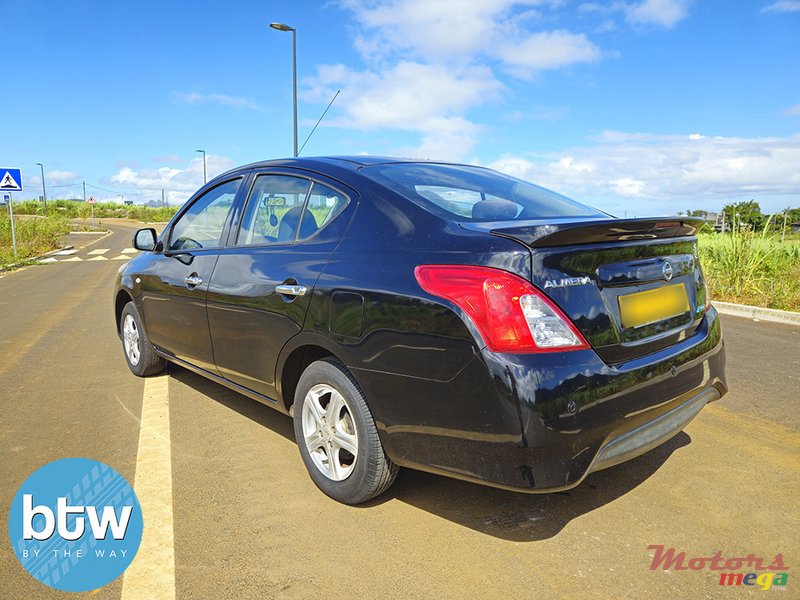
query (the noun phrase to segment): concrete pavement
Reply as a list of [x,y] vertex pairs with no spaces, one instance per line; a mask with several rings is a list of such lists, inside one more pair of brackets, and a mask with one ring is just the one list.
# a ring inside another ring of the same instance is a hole
[[[798,492],[800,484],[799,328],[723,316],[731,394],[710,407],[670,442],[631,462],[594,474],[576,490],[552,495],[522,495],[406,470],[386,495],[362,507],[339,506],[318,492],[305,472],[295,444],[290,419],[183,369],[171,366],[165,393],[168,403],[176,598],[416,597],[431,598],[499,597],[508,598],[665,598],[726,597],[749,590],[721,588],[714,572],[649,570],[652,543],[687,551],[687,556],[709,556],[719,549],[727,556],[782,554],[790,572],[787,594],[800,585],[793,579],[798,563]],[[113,225],[110,237],[73,255],[84,260],[29,267],[0,279],[0,514],[5,523],[11,498],[24,479],[41,464],[66,456],[87,456],[107,463],[135,482],[144,384],[128,372],[114,328],[111,301],[114,273],[123,261],[87,259],[118,256],[130,245],[131,226]],[[63,597],[32,579],[15,560],[7,539],[0,544],[0,596],[14,598]],[[121,599],[122,579],[86,596]]]

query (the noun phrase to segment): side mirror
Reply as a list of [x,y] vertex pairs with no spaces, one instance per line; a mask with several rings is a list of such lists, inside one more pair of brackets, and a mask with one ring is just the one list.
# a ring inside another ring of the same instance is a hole
[[151,228],[145,228],[137,231],[134,236],[133,243],[134,248],[141,251],[152,251],[156,248],[157,240],[157,235],[155,229]]

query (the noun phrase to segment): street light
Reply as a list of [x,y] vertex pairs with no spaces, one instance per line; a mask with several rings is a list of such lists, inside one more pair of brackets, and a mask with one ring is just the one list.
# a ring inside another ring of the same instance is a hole
[[41,169],[42,186],[43,190],[43,198],[44,208],[46,212],[46,193],[45,178],[44,173],[43,164],[38,162],[36,163]]
[[296,46],[296,29],[285,24],[273,22],[274,23],[270,23],[270,27],[276,30],[285,32],[292,31],[293,57],[293,115],[294,137],[294,157],[298,156],[297,118],[297,69]]
[[194,152],[202,153],[203,157],[204,177],[204,186],[207,182],[207,178],[206,159],[206,154],[205,150],[197,150]]

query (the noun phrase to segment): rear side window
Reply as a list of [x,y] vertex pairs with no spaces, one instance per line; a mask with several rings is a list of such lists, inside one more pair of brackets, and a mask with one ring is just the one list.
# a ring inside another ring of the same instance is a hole
[[364,167],[360,173],[398,192],[433,213],[451,220],[481,222],[535,219],[559,217],[606,217],[604,213],[539,186],[487,169],[462,165],[429,164],[421,163],[393,163]]
[[343,209],[347,202],[347,197],[332,188],[303,178],[280,175],[261,175],[255,180],[236,241],[236,245],[259,245],[276,243],[280,244],[301,241],[310,237],[327,224]]
[[241,182],[240,178],[219,185],[206,192],[195,201],[181,216],[174,225],[170,234],[169,245],[169,250],[192,250],[219,246],[221,235]]

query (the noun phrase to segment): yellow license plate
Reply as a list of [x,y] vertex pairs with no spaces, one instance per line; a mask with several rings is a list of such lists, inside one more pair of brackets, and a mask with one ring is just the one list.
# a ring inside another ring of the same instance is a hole
[[679,283],[631,294],[618,296],[618,300],[622,325],[626,328],[643,326],[685,313],[690,310],[687,294],[684,284]]

